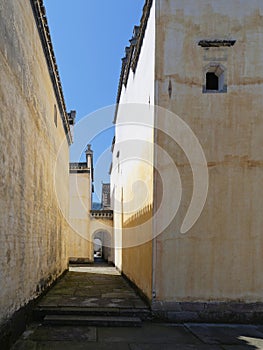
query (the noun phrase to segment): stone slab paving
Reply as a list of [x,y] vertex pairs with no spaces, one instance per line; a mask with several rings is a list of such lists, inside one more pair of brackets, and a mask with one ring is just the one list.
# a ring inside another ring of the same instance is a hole
[[261,326],[247,325],[231,325],[205,324],[188,324],[187,327],[191,332],[206,344],[225,344],[229,347],[224,347],[224,349],[229,349],[234,348],[238,345],[243,346],[248,344],[257,347],[255,348],[263,349],[263,330]]
[[114,267],[109,266],[105,264],[100,266],[91,266],[71,267],[69,271],[42,299],[39,303],[39,307],[72,307],[115,308],[147,308],[147,306],[130,286],[129,284]]
[[[171,324],[149,321],[143,321],[142,327],[112,327],[90,326],[78,324],[74,325],[45,325],[40,321],[29,325],[27,329],[11,350],[123,350],[248,350],[263,349],[263,326],[249,325],[201,324],[190,323],[186,324]],[[140,311],[147,306],[114,267],[104,266],[89,266],[85,267],[73,267],[39,302],[39,308],[56,308],[58,314],[71,313],[77,314],[88,311],[94,315],[101,312],[107,314],[114,311],[123,310]]]
[[76,326],[72,327],[66,326],[55,327],[39,325],[31,325],[28,329],[14,346],[11,350],[41,350],[45,349],[54,350],[65,350],[69,349],[76,350],[80,350],[84,349],[91,350],[129,350],[192,350],[248,350],[263,349],[263,333],[259,331],[260,327],[254,326],[235,325],[187,324],[183,325],[148,322],[144,322],[142,328],[126,327],[94,327]]
[[122,328],[124,329],[110,327],[98,329],[98,338],[100,342],[113,343],[124,343],[126,342],[130,344],[134,343],[145,344],[149,343],[158,344],[166,343],[169,344],[203,344],[200,340],[189,332],[183,325],[176,325],[176,327],[172,325],[166,324],[149,323],[145,322],[142,328],[132,328],[132,332],[130,328]]

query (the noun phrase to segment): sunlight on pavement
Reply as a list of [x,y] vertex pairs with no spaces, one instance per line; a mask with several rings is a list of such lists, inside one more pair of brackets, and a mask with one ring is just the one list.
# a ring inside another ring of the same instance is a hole
[[245,336],[241,336],[237,338],[247,343],[248,346],[253,346],[255,350],[256,349],[260,349],[262,350],[263,348],[263,339],[255,338]]
[[70,272],[87,273],[99,274],[108,275],[120,275],[120,274],[116,269],[115,267],[103,267],[97,266],[99,267],[89,266],[85,266],[77,267],[70,266],[69,269]]

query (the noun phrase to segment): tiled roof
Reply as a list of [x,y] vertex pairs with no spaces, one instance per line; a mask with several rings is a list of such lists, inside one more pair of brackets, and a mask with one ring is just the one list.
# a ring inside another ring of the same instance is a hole
[[140,26],[135,26],[134,29],[132,38],[130,40],[130,46],[125,48],[125,57],[122,58],[122,65],[117,95],[115,115],[114,121],[115,123],[118,109],[118,104],[120,99],[123,83],[126,87],[129,75],[131,68],[135,72],[139,58],[148,21],[153,0],[145,0],[145,4],[143,10],[143,12],[140,23]]
[[58,104],[60,113],[63,123],[64,128],[69,144],[73,143],[72,142],[72,136],[70,130],[69,118],[67,113],[62,87],[55,56],[52,43],[44,5],[42,0],[30,0],[36,23],[39,34],[49,70],[50,75],[54,89]]

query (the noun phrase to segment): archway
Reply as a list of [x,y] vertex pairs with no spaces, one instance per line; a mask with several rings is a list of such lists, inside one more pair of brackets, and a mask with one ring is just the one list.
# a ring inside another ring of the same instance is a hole
[[102,245],[103,247],[102,242],[100,238],[94,238],[93,241],[93,249],[94,259],[97,258],[102,258],[103,256],[102,247]]
[[92,235],[93,249],[94,257],[94,261],[98,261],[103,259],[105,261],[110,262],[108,261],[113,261],[112,253],[112,249],[111,234],[107,231],[98,230]]

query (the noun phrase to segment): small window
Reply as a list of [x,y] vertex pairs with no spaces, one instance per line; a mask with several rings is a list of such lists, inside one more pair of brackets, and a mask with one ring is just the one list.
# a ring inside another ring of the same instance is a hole
[[211,64],[207,67],[205,67],[204,72],[204,79],[203,92],[206,93],[220,93],[227,92],[226,75],[226,71],[224,67],[221,66],[223,65],[217,64]]
[[57,126],[57,107],[58,106],[54,105],[54,121],[56,128]]
[[219,88],[219,79],[217,75],[213,72],[209,72],[207,73],[206,74],[206,90],[216,90],[216,92]]

